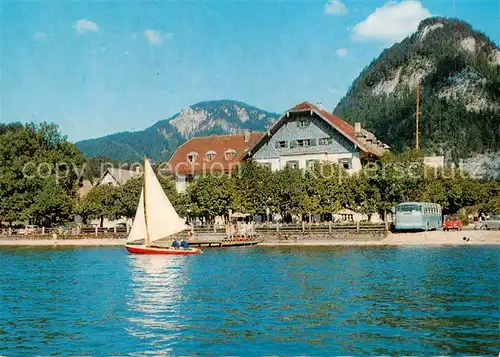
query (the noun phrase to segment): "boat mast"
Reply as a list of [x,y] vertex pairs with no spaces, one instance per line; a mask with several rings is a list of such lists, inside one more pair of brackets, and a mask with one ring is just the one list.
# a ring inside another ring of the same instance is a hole
[[144,212],[145,223],[146,233],[145,242],[145,246],[148,247],[150,246],[150,239],[148,227],[147,211],[147,207],[146,198],[147,197],[146,192],[146,161],[147,159],[145,155],[144,159],[143,178],[143,192],[144,198],[143,196]]

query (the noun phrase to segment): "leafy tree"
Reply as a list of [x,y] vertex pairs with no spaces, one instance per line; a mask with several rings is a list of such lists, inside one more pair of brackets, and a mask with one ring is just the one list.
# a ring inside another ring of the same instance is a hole
[[123,217],[130,218],[134,218],[142,189],[143,187],[143,181],[144,180],[140,179],[133,178],[129,180],[119,188],[117,198],[117,215]]
[[30,208],[30,216],[35,218],[38,221],[50,226],[68,221],[72,210],[72,203],[71,199],[61,186],[53,182],[48,181],[38,193],[35,199],[35,203]]
[[[55,221],[49,212],[47,217],[37,209],[37,197],[45,201],[42,203],[38,203],[38,207],[47,204],[47,209],[62,209],[61,213],[66,216],[65,203],[68,197],[74,197],[76,189],[78,167],[82,166],[84,159],[74,144],[67,141],[66,137],[60,134],[56,125],[47,123],[35,124],[0,124],[0,221],[6,221],[11,224],[16,221],[25,223],[29,218],[44,220],[50,223]],[[54,202],[49,204],[47,191],[62,197],[54,198]],[[55,184],[59,189],[48,187]],[[53,204],[58,200],[59,204]]]
[[354,202],[350,186],[351,179],[344,169],[332,163],[321,163],[313,166],[306,174],[306,190],[307,194],[317,198],[317,209],[308,210],[314,213],[334,213],[343,208],[352,206]]
[[307,195],[306,194],[304,183],[301,170],[287,167],[285,169],[273,173],[274,177],[273,194],[275,201],[276,208],[282,217],[284,217],[291,215],[302,215],[303,209],[305,205],[304,200]]
[[234,173],[238,192],[241,198],[241,210],[247,213],[257,214],[258,213],[266,213],[266,208],[273,208],[272,187],[273,182],[271,178],[272,174],[271,170],[258,164],[252,159],[251,159],[239,165],[238,170]]
[[86,196],[78,202],[75,211],[79,215],[80,215],[85,223],[92,219],[100,219],[100,225],[102,228],[104,218],[110,219],[112,220],[120,217],[118,200],[119,194],[119,188],[109,185],[103,185],[92,188]]
[[228,216],[229,210],[238,211],[241,207],[241,199],[236,186],[235,179],[226,174],[218,176],[206,175],[199,178],[192,184],[188,187],[187,192],[190,204],[188,209],[190,215],[197,217],[202,217],[208,220],[212,220],[215,216]]

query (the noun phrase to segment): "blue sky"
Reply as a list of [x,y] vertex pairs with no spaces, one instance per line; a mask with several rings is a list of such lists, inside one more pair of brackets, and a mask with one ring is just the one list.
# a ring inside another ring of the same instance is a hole
[[327,110],[332,110],[362,69],[384,49],[413,31],[420,20],[431,15],[461,18],[486,34],[498,45],[500,41],[500,2],[496,0],[460,1],[436,0],[387,2],[374,0],[352,1],[347,0],[313,1],[163,1],[147,3],[134,1],[82,2],[52,1],[46,2],[13,1],[3,0],[0,4],[1,18],[1,100],[0,122],[52,121],[58,124],[62,132],[74,141],[127,130],[141,130],[199,101],[217,99],[236,99],[269,111],[281,112],[304,100],[314,102],[322,100]]

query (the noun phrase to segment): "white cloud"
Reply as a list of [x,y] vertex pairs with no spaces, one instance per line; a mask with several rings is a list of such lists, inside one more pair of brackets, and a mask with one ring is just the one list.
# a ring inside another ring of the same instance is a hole
[[96,23],[89,20],[83,19],[76,21],[73,26],[74,29],[80,34],[84,34],[88,32],[99,32],[99,28],[97,24]]
[[161,40],[161,35],[159,31],[151,30],[146,30],[144,33],[144,34],[146,38],[151,44],[156,45],[161,45],[162,39]]
[[348,50],[345,48],[340,48],[336,50],[336,55],[339,57],[344,57],[348,54]]
[[46,33],[42,32],[37,32],[33,35],[33,39],[37,41],[41,41],[45,39],[46,37]]
[[324,11],[326,15],[333,15],[346,14],[347,12],[347,8],[344,3],[343,3],[339,0],[329,0],[324,6]]
[[407,0],[399,2],[392,1],[377,9],[364,20],[356,25],[353,29],[352,38],[356,40],[374,40],[384,42],[390,42],[399,41],[417,30],[419,23],[424,19],[431,16],[430,11],[423,7],[420,1],[412,0]]
[[161,31],[153,30],[147,30],[143,32],[145,37],[152,45],[158,46],[162,44],[163,40],[163,39],[168,40],[172,40],[174,35],[174,34],[170,32],[163,35]]

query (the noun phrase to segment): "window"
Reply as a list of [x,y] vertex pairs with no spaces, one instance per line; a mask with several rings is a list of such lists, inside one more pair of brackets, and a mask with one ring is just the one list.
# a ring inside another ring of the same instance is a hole
[[287,148],[288,146],[288,145],[287,141],[278,141],[275,143],[275,147],[278,148]]
[[310,169],[313,168],[314,165],[319,163],[319,160],[317,159],[311,159],[306,161],[306,169]]
[[299,162],[295,160],[291,161],[287,161],[286,163],[286,166],[289,168],[295,169],[299,168]]
[[347,170],[352,169],[352,160],[348,158],[338,159],[338,165],[344,169]]
[[416,204],[401,204],[403,205],[398,205],[396,209],[397,212],[422,212],[422,208],[420,205]]
[[236,155],[236,151],[233,149],[229,149],[225,151],[225,158],[227,161],[231,161]]
[[194,163],[196,160],[198,156],[198,153],[194,152],[192,152],[187,155],[187,159],[188,163]]
[[209,162],[213,161],[216,156],[216,152],[212,150],[206,153],[206,160]]
[[332,144],[333,140],[332,138],[320,138],[318,141],[319,145],[324,146]]
[[309,121],[307,120],[300,120],[297,122],[297,126],[300,128],[307,128],[305,127],[309,126]]
[[194,178],[195,177],[191,174],[186,174],[184,178],[184,180],[186,183],[190,183],[193,182]]
[[272,167],[271,163],[260,163],[261,167],[268,168],[270,171],[272,168]]
[[290,141],[290,148],[301,147],[303,147],[316,146],[317,142],[316,139],[300,139],[298,140],[294,140]]

